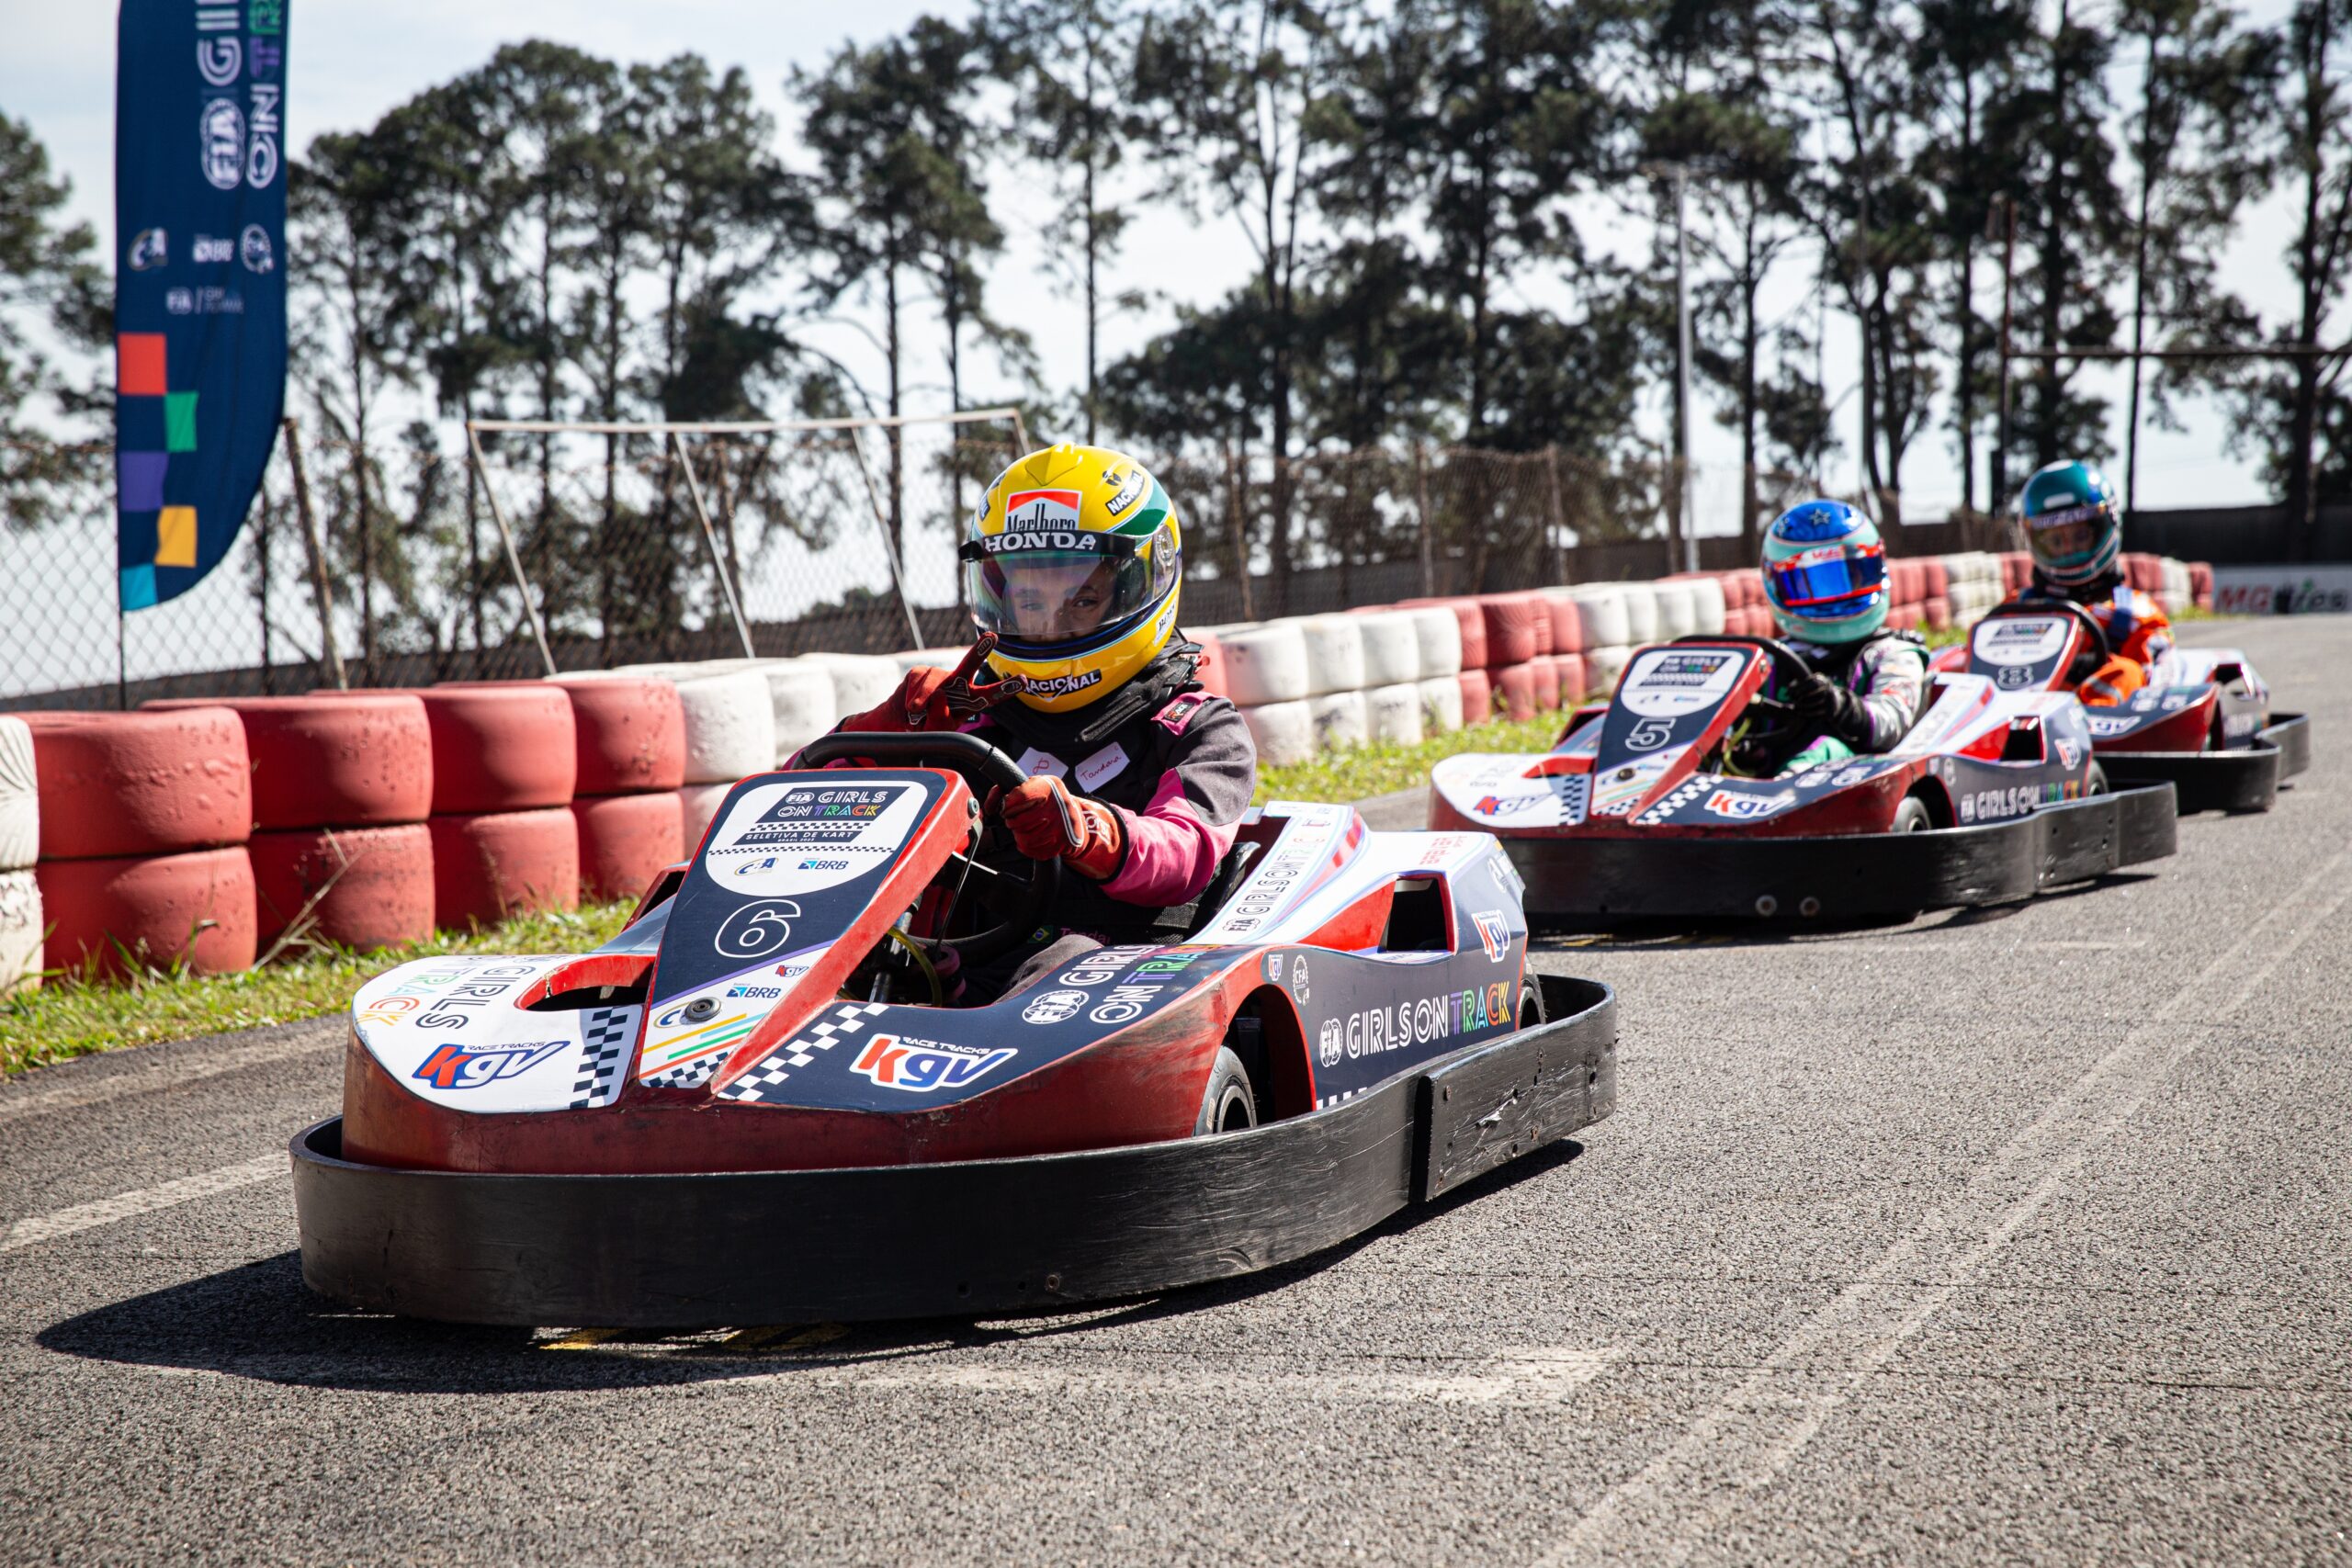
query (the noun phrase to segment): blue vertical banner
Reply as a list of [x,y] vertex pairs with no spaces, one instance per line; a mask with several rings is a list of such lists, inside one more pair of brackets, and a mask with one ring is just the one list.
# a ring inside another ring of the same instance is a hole
[[121,0],[117,106],[118,549],[119,605],[127,611],[157,605],[192,589],[230,551],[258,487],[281,417],[287,359],[285,86],[288,0]]

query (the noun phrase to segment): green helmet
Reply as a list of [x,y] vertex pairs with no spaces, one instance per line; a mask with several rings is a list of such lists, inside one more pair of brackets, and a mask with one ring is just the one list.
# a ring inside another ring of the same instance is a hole
[[2121,549],[2121,513],[2114,488],[2096,467],[2079,460],[2053,463],[2031,475],[2021,492],[2018,508],[2036,570],[2047,581],[2064,587],[2078,587],[2097,581],[2115,571]]
[[1829,644],[1860,641],[1880,631],[1891,608],[1883,546],[1875,524],[1859,509],[1840,502],[1815,499],[1789,510],[1771,525],[1763,540],[1761,570],[1773,616],[1786,635],[1811,642]]

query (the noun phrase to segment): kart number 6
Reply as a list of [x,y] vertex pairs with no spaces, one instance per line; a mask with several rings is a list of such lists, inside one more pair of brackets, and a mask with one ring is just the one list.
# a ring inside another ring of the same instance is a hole
[[722,922],[713,940],[715,950],[723,956],[745,959],[761,959],[780,951],[790,940],[792,920],[801,914],[797,904],[790,900],[765,900],[739,908]]

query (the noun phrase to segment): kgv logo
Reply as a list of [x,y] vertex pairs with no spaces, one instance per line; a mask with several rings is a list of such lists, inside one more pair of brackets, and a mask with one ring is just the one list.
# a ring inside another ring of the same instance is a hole
[[911,1093],[925,1093],[945,1089],[960,1089],[980,1078],[1017,1055],[1012,1047],[989,1050],[881,1034],[869,1041],[851,1069],[879,1086]]
[[412,1076],[444,1090],[473,1089],[498,1079],[518,1077],[564,1047],[566,1041],[538,1043],[472,1045],[447,1043],[438,1047]]

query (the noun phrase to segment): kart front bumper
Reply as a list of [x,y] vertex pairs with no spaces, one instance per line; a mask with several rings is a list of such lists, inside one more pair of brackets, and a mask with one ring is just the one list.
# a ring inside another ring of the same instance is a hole
[[2309,716],[2279,714],[2244,748],[2215,751],[2180,752],[2098,752],[2096,757],[2116,786],[2169,784],[2175,787],[2180,814],[2216,810],[2236,813],[2266,811],[2275,804],[2281,780],[2307,770],[2310,761]]
[[339,1116],[307,1128],[290,1145],[304,1277],[312,1290],[359,1307],[430,1319],[492,1325],[694,1328],[828,1319],[868,1320],[1052,1308],[1238,1276],[1309,1255],[1611,1113],[1616,1102],[1614,993],[1596,982],[1542,976],[1548,1023],[1440,1058],[1342,1103],[1244,1133],[1090,1152],[934,1165],[800,1171],[608,1176],[483,1174],[393,1168],[343,1160]]
[[1897,834],[1781,838],[1506,837],[1501,840],[1526,885],[1525,908],[1532,919],[1556,929],[1664,918],[1849,919],[2022,900],[2047,887],[2082,881],[2174,852],[2176,842],[2174,789],[2162,784],[2047,806],[2006,822]]

